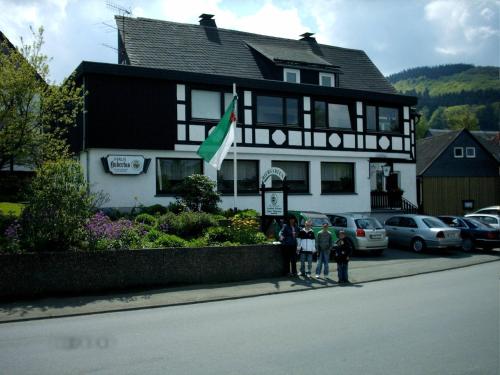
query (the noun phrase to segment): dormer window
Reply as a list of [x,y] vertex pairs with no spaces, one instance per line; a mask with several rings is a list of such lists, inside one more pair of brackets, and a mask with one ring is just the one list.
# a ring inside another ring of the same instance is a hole
[[335,87],[335,75],[330,73],[324,73],[320,72],[319,75],[319,85],[329,87]]
[[300,83],[300,70],[296,69],[294,69],[284,68],[283,73],[284,71],[284,76],[283,80],[286,82],[293,83]]

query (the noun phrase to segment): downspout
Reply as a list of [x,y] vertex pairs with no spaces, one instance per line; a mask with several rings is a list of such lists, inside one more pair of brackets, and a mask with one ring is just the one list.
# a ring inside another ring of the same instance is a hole
[[87,100],[86,95],[86,87],[85,76],[83,76],[83,88],[84,98],[82,118],[82,148],[85,153],[86,157],[86,170],[87,190],[89,194],[90,192],[90,183],[89,162],[90,158],[89,156],[89,152],[86,147],[86,114],[87,116],[86,104]]

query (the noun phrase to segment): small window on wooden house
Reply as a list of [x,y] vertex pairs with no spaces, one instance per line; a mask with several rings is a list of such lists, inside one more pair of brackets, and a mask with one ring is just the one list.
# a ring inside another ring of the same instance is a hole
[[474,158],[476,157],[475,148],[476,147],[466,147],[466,157],[469,158]]
[[464,151],[463,147],[454,147],[454,158],[463,158],[464,156]]
[[300,83],[300,70],[294,69],[284,68],[283,73],[284,71],[284,76],[283,80],[286,82],[295,83]]
[[334,74],[328,73],[321,73],[320,71],[319,76],[319,83],[321,86],[334,87],[335,87],[335,78]]

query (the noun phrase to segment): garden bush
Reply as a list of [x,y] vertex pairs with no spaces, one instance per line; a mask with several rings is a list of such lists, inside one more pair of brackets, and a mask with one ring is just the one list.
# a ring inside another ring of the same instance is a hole
[[183,212],[177,215],[171,212],[170,212],[158,218],[158,226],[160,230],[170,234],[174,234],[183,238],[190,239],[200,237],[207,228],[215,226],[219,223],[218,222],[214,215],[202,212]]
[[231,240],[243,244],[252,244],[263,243],[267,241],[265,236],[259,229],[259,222],[257,218],[249,216],[246,214],[241,215],[237,213],[231,220],[230,230],[231,234]]
[[186,247],[187,243],[185,240],[175,235],[167,234],[163,234],[155,241],[154,242],[155,247],[163,248],[172,247]]
[[186,247],[190,247],[194,248],[199,247],[205,247],[210,245],[206,238],[207,237],[197,237],[199,238],[192,239],[186,242]]
[[152,215],[147,213],[141,213],[135,217],[134,221],[137,223],[143,224],[145,228],[153,228],[157,226],[158,222],[156,218]]
[[141,214],[158,215],[162,215],[164,214],[168,211],[167,207],[163,206],[159,204],[149,206],[141,207]]
[[176,199],[176,201],[169,203],[169,205],[167,207],[167,211],[177,214],[181,213],[182,212],[187,211],[187,207],[185,203],[183,203],[180,199]]
[[216,245],[224,242],[229,241],[232,239],[232,232],[229,227],[224,227],[218,226],[216,227],[212,227],[207,229],[205,235],[206,241],[207,239],[208,244],[212,245]]
[[29,249],[50,251],[67,250],[78,245],[84,238],[85,233],[84,226],[92,211],[93,197],[88,194],[87,185],[84,179],[81,167],[77,161],[62,159],[43,164],[37,171],[29,188],[28,201],[21,218],[22,234],[22,241]]
[[181,183],[178,188],[178,194],[181,200],[187,207],[190,211],[199,212],[215,213],[218,212],[218,204],[220,201],[220,195],[216,190],[216,183],[206,176],[198,174],[193,174],[193,175],[186,177]]

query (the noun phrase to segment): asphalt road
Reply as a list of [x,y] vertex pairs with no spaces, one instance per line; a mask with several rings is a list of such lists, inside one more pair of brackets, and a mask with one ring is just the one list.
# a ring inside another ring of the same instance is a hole
[[499,366],[499,291],[500,261],[461,269],[404,278],[336,288],[227,301],[97,315],[2,324],[0,328],[0,374],[69,374],[86,373],[109,374],[394,374],[497,374]]

